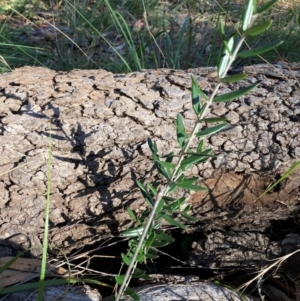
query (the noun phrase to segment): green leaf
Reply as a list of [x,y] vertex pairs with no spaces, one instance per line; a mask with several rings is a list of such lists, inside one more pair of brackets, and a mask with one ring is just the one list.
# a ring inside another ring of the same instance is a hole
[[163,198],[159,200],[159,203],[156,210],[157,213],[160,212],[163,207],[164,207],[165,203],[164,199]]
[[181,216],[189,221],[194,222],[198,222],[198,219],[192,216],[191,216],[184,212],[181,212],[180,214]]
[[163,196],[163,199],[167,202],[171,202],[177,200],[175,198],[167,196]]
[[238,53],[238,57],[242,58],[246,58],[261,54],[271,50],[276,47],[282,44],[284,42],[282,41],[278,42],[277,42],[257,48],[249,50],[242,51]]
[[203,154],[195,153],[197,154],[188,155],[188,157],[183,160],[182,161],[180,166],[182,170],[185,170],[191,166],[191,165],[206,161],[207,160],[209,156],[208,156],[212,151],[212,149],[208,149],[201,153]]
[[184,209],[185,214],[186,213],[190,211],[191,207],[191,205],[187,205]]
[[139,187],[142,194],[144,198],[147,202],[149,205],[153,207],[154,203],[154,202],[151,196],[142,183],[138,180],[136,180],[136,182]]
[[151,139],[149,137],[148,140],[148,144],[150,149],[153,154],[157,154],[158,151],[157,146],[155,142],[153,143]]
[[129,266],[131,261],[131,260],[128,256],[123,253],[121,253],[121,257],[122,257],[124,263]]
[[181,210],[181,206],[184,202],[185,204],[186,199],[185,201],[185,197],[183,197],[173,202],[165,207],[166,210],[173,210],[171,211]]
[[147,253],[146,256],[146,258],[152,259],[156,259],[160,257],[159,256],[154,254]]
[[156,235],[157,239],[161,241],[165,241],[171,243],[175,241],[174,238],[167,234],[161,230],[154,230],[157,231]]
[[221,79],[226,76],[225,70],[226,72],[228,65],[228,64],[230,60],[231,53],[234,45],[234,36],[232,36],[229,40],[228,42],[224,41],[223,51],[222,52],[222,56],[220,60],[219,59],[218,70],[218,77]]
[[212,150],[214,149],[210,148],[208,149],[207,149],[201,152],[200,151],[196,153],[192,152],[190,152],[184,153],[187,155],[203,156],[206,157],[210,157],[214,156],[210,154],[214,151]]
[[200,113],[199,111],[199,116],[203,113],[207,106],[207,103],[205,103],[201,108]]
[[193,177],[191,178],[185,178],[180,180],[180,183],[191,184],[199,180],[199,177]]
[[262,33],[268,29],[271,26],[272,22],[271,20],[268,20],[253,26],[245,31],[244,30],[244,35],[247,36],[256,36]]
[[225,77],[220,80],[223,82],[234,83],[242,80],[247,77],[247,74],[245,73],[238,73],[240,74],[235,74]]
[[134,278],[142,278],[146,273],[147,272],[138,268],[136,268],[133,273],[132,276]]
[[128,208],[127,211],[132,219],[136,221],[137,221],[137,217],[134,211],[130,208]]
[[124,292],[127,296],[128,295],[136,301],[140,301],[140,298],[135,291],[135,290],[129,287],[128,286]]
[[171,163],[173,159],[174,155],[174,152],[170,152],[170,153],[162,157],[162,158],[166,158],[165,162],[167,162]]
[[184,127],[183,118],[181,114],[177,114],[177,120],[176,124],[177,132],[177,140],[181,148],[184,148],[186,136],[187,138],[188,136],[185,131]]
[[158,194],[157,193],[157,190],[155,186],[150,183],[147,184],[149,188],[153,194],[154,195]]
[[138,237],[142,234],[144,230],[144,226],[140,226],[142,227],[138,227],[126,230],[127,231],[121,232],[120,236],[121,235],[123,237]]
[[176,183],[178,186],[184,189],[195,191],[207,191],[207,188],[196,185],[188,184],[180,183]]
[[145,261],[145,254],[139,254],[136,259],[137,262],[141,263]]
[[218,102],[216,103],[223,102],[228,102],[232,100],[236,99],[246,94],[258,86],[258,82],[247,87],[239,89],[240,90],[236,91],[221,95],[214,98],[214,102]]
[[255,5],[254,2],[256,0],[248,0],[247,5],[246,3],[246,8],[243,15],[242,24],[242,30],[245,31],[251,23]]
[[218,132],[227,126],[227,123],[221,123],[223,124],[219,124],[213,127],[207,128],[198,132],[197,134],[196,132],[196,137],[204,137],[209,136]]
[[204,93],[200,88],[195,77],[193,75],[191,76],[192,82],[192,103],[194,111],[197,114],[195,115],[199,115],[200,113],[201,106],[200,105],[200,95],[203,99],[207,100],[207,96]]
[[156,238],[156,234],[153,230],[152,232],[147,239],[145,243],[145,247],[148,249],[149,249],[153,242]]
[[272,0],[266,3],[260,8],[257,10],[257,13],[260,14],[261,14],[261,13],[266,11],[270,8],[277,2],[279,1],[277,0]]
[[208,118],[200,119],[199,122],[213,123],[225,121],[225,122],[229,122],[228,118],[226,117],[217,117],[213,118]]
[[199,156],[189,155],[188,157],[183,160],[182,161],[180,166],[183,171],[184,169],[184,171],[190,167],[191,165],[196,164],[203,162],[204,162],[209,158],[206,156]]
[[170,224],[177,227],[184,229],[186,229],[186,226],[183,224],[177,221],[168,215],[166,214],[162,214],[162,217]]
[[159,241],[157,240],[153,242],[152,247],[157,248],[161,248],[166,246],[169,245],[169,242],[165,241]]
[[168,188],[168,193],[171,193],[175,191],[178,187],[175,183],[172,183],[169,189]]
[[115,279],[117,283],[117,284],[122,285],[125,275],[115,275]]
[[197,149],[197,153],[203,152],[202,151],[204,147],[204,141],[205,140],[201,139],[198,145]]
[[159,162],[162,166],[166,168],[173,169],[175,168],[175,165],[169,162],[159,161]]

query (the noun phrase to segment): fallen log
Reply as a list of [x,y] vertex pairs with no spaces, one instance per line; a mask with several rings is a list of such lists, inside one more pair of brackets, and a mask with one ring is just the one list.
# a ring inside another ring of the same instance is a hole
[[[210,93],[215,85],[214,68],[202,68],[180,71],[165,69],[144,71],[127,74],[114,74],[101,70],[74,70],[70,72],[57,72],[42,68],[24,67],[0,76],[0,211],[0,237],[24,248],[40,244],[43,236],[45,200],[47,181],[47,159],[49,152],[50,132],[52,148],[50,236],[51,246],[59,248],[68,254],[73,250],[119,233],[132,223],[126,210],[129,206],[139,214],[146,206],[135,184],[136,178],[145,181],[155,178],[156,174],[147,144],[147,137],[156,140],[161,156],[173,150],[178,153],[174,121],[178,112],[185,117],[187,131],[191,129],[195,119],[190,100],[190,74],[194,73],[204,93]],[[300,72],[277,66],[258,65],[244,68],[250,74],[247,79],[235,85],[223,85],[219,93],[228,92],[257,81],[261,84],[256,90],[234,102],[215,104],[209,112],[210,116],[226,116],[231,120],[228,128],[207,140],[207,145],[213,147],[218,157],[194,168],[189,173],[202,177],[201,185],[206,185],[209,189],[207,193],[194,193],[189,200],[193,206],[193,215],[201,221],[194,227],[190,226],[189,231],[203,231],[219,229],[253,231],[262,231],[270,225],[270,220],[285,219],[292,213],[299,214],[299,171],[295,171],[293,175],[272,192],[259,199],[262,192],[300,158],[300,138],[299,131],[300,109],[298,81]],[[41,248],[32,250],[34,256],[40,256]]]

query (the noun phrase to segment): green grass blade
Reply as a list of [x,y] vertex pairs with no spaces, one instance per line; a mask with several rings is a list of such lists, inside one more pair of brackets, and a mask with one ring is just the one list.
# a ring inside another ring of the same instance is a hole
[[279,179],[263,192],[264,193],[259,196],[260,199],[263,195],[264,195],[270,191],[275,187],[287,177],[299,166],[300,166],[300,161],[298,161],[292,165],[280,178],[281,179]]
[[48,151],[47,172],[47,194],[46,199],[45,218],[44,233],[43,242],[42,263],[41,261],[40,279],[38,293],[38,301],[42,301],[43,299],[43,295],[44,283],[46,274],[47,262],[48,238],[49,234],[49,225],[50,205],[51,183],[52,160],[52,141],[51,124],[50,122],[49,141]]

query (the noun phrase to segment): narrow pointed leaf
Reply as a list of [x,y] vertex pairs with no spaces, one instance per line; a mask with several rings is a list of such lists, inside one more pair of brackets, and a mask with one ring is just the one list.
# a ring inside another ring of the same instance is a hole
[[115,279],[118,284],[121,285],[123,283],[124,279],[124,276],[126,275],[115,275]]
[[129,266],[131,261],[131,260],[128,256],[123,253],[121,253],[121,256],[125,264]]
[[198,84],[197,80],[193,75],[191,76],[192,82],[192,98],[197,97],[203,98],[204,100],[208,100],[207,96],[206,95],[201,89]]
[[198,179],[199,181],[199,177],[194,177],[192,178],[185,178],[180,181],[180,183],[191,184],[197,181]]
[[146,258],[152,259],[156,259],[160,257],[159,256],[154,254],[147,253],[146,256]]
[[203,113],[207,106],[207,103],[206,103],[201,107],[199,115],[200,117],[202,113]]
[[145,254],[139,254],[136,259],[137,262],[141,263],[145,261]]
[[189,221],[194,222],[198,222],[198,219],[192,216],[191,216],[184,212],[181,212],[180,214],[181,216]]
[[201,156],[205,156],[203,157],[208,156],[208,157],[213,156],[210,154],[214,151],[212,150],[214,149],[211,148],[207,149],[201,152],[200,151],[196,153],[192,152],[188,152],[184,154],[190,155]]
[[224,121],[227,122],[229,121],[227,117],[217,117],[215,118],[207,118],[201,119],[198,121],[209,123],[213,123],[220,122]]
[[167,162],[171,163],[173,159],[174,155],[174,152],[171,152],[165,156],[162,157],[167,159],[164,161]]
[[129,229],[123,232],[121,232],[121,236],[126,237],[139,237],[142,233],[144,229],[144,226],[139,227],[130,229]]
[[277,0],[272,0],[266,3],[260,8],[257,10],[258,15],[259,14],[266,11],[270,8],[277,2],[279,1]]
[[244,35],[247,36],[256,36],[262,33],[268,29],[271,26],[272,22],[271,20],[268,20],[253,26],[245,31],[244,30]]
[[220,80],[223,82],[234,83],[242,80],[247,77],[247,74],[245,73],[238,73],[240,74],[235,74],[225,77]]
[[176,124],[177,132],[177,140],[178,142],[180,147],[183,148],[185,144],[185,140],[188,135],[186,133],[184,127],[183,119],[181,115],[182,114],[177,114],[177,120]]
[[227,123],[224,123],[217,125],[213,127],[207,128],[203,130],[199,131],[201,132],[196,133],[196,137],[204,137],[209,136],[218,132],[227,126]]
[[167,196],[163,196],[163,198],[165,201],[166,202],[171,202],[177,200],[175,198]]
[[153,194],[154,195],[158,194],[157,193],[157,190],[155,186],[150,183],[147,184],[149,188]]
[[178,185],[174,183],[173,183],[168,190],[168,193],[171,193],[175,191],[178,187]]
[[160,161],[156,161],[156,164],[155,165],[161,175],[165,177],[168,181],[169,180],[171,175],[169,170],[168,169],[163,167]]
[[160,212],[163,207],[164,207],[165,203],[164,199],[163,198],[159,200],[159,202],[158,206],[156,210],[156,212]]
[[229,40],[228,42],[224,41],[223,53],[218,65],[218,77],[221,79],[226,76],[225,72],[228,66],[228,65],[230,58],[231,53],[234,45],[234,36],[232,36]]
[[151,196],[142,183],[138,180],[136,180],[137,185],[138,185],[143,196],[147,203],[151,206],[153,206],[154,203],[152,198]]
[[175,241],[174,238],[167,234],[163,232],[160,233],[156,235],[158,236],[156,236],[158,240],[163,241],[165,241],[171,243]]
[[136,268],[133,273],[132,276],[134,278],[142,278],[146,273],[147,272],[138,268]]
[[149,237],[147,239],[146,243],[145,241],[145,246],[147,249],[150,248],[153,242],[156,238],[156,235],[154,231],[149,235]]
[[160,161],[160,163],[163,167],[171,169],[174,169],[175,167],[175,165],[171,163],[162,161]]
[[185,214],[186,213],[190,211],[191,207],[191,205],[187,205],[184,209]]
[[207,191],[207,188],[196,185],[191,184],[177,183],[178,186],[184,189],[195,191]]
[[214,102],[228,102],[232,100],[236,99],[246,94],[258,86],[258,82],[247,87],[239,89],[240,90],[236,91],[221,95],[214,98]]
[[208,157],[209,156],[202,156],[194,155],[190,155],[190,156],[184,159],[181,163],[181,169],[184,170],[188,169],[191,165],[196,164],[207,161]]
[[283,41],[281,41],[279,42],[273,43],[265,46],[249,50],[241,51],[242,52],[238,53],[238,57],[245,58],[251,57],[257,55],[259,55],[266,52],[271,50],[275,48],[283,43]]
[[202,151],[204,147],[204,141],[205,140],[201,139],[198,145],[197,149],[197,153],[203,152]]
[[124,292],[125,294],[130,296],[130,297],[136,301],[140,301],[140,298],[135,291],[135,290],[129,287],[128,286]]
[[137,221],[137,217],[134,211],[130,208],[128,208],[127,211],[130,216],[133,220]]
[[207,98],[205,94],[203,93],[198,84],[196,79],[193,75],[191,76],[192,82],[192,104],[194,111],[196,115],[199,115],[201,107],[200,102],[200,95],[203,99],[207,100]]
[[159,241],[157,240],[153,242],[152,247],[157,248],[161,248],[166,246],[169,245],[169,242],[165,241]]
[[207,159],[207,157],[195,156],[192,155],[186,158],[182,161],[180,166],[183,171],[184,169],[184,171],[190,167],[191,165],[206,161]]
[[186,229],[186,226],[183,224],[177,221],[168,215],[167,214],[163,214],[162,217],[170,224],[177,227],[184,229]]
[[148,144],[150,149],[153,154],[156,154],[158,151],[156,143],[154,142],[149,138],[148,139]]
[[251,23],[254,10],[254,1],[256,0],[248,0],[247,5],[246,3],[246,8],[243,15],[242,24],[242,30],[244,31],[248,28]]

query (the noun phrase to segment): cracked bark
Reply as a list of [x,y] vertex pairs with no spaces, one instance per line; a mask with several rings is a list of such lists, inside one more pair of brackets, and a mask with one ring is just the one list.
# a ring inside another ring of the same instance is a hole
[[[0,174],[0,239],[11,238],[12,242],[23,247],[40,244],[43,234],[49,136],[51,131],[53,149],[52,154],[50,240],[52,246],[59,248],[68,254],[73,250],[119,233],[132,223],[125,209],[129,206],[139,214],[146,206],[135,184],[135,179],[148,180],[155,176],[147,143],[148,136],[156,141],[161,155],[173,151],[178,152],[174,122],[178,111],[185,117],[187,132],[191,129],[195,119],[190,100],[190,73],[194,73],[204,93],[210,93],[217,82],[210,75],[214,68],[199,68],[186,71],[160,70],[150,70],[128,74],[114,74],[101,70],[74,70],[68,73],[57,72],[42,68],[25,67],[0,76]],[[219,93],[228,92],[259,80],[260,84],[256,90],[234,102],[215,104],[209,112],[210,116],[227,116],[231,121],[230,127],[206,141],[218,154],[217,158],[192,169],[189,174],[201,176],[203,184],[209,188],[208,193],[194,193],[189,200],[193,205],[193,214],[201,221],[197,227],[191,226],[189,231],[204,231],[220,229],[250,231],[262,231],[270,225],[270,220],[285,219],[292,214],[297,217],[299,208],[299,171],[294,172],[278,189],[257,201],[259,195],[300,157],[300,140],[299,129],[300,111],[299,90],[297,84],[300,75],[298,71],[280,70],[286,78],[274,73],[265,65],[244,68],[251,75],[238,85],[223,85]],[[40,249],[33,249],[33,255],[40,256]]]

